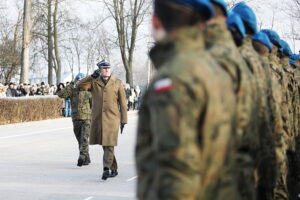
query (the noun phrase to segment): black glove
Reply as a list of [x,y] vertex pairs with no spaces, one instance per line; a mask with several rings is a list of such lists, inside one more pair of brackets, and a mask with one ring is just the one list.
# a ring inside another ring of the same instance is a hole
[[100,69],[96,69],[98,70],[95,70],[93,74],[91,76],[95,79],[99,77],[100,75]]
[[123,132],[123,128],[124,130],[125,123],[121,123],[121,128],[120,126],[121,131],[121,135]]

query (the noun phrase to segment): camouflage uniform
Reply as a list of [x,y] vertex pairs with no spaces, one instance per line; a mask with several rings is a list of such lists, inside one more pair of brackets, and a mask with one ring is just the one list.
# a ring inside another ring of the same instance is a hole
[[[300,129],[299,131],[300,125],[300,103],[298,103],[296,110],[298,122],[298,132],[296,133],[295,142],[295,154],[293,162],[294,169],[291,173],[290,176],[291,174],[292,179],[290,183],[290,190],[291,194],[290,195],[290,199],[293,200],[299,199],[298,197],[299,193],[300,183],[300,141]],[[295,79],[296,79],[298,98],[300,94],[300,68],[295,68],[294,73],[295,71]]]
[[90,132],[91,109],[91,95],[89,91],[85,91],[78,88],[75,88],[75,84],[72,82],[64,89],[60,91],[59,91],[57,95],[61,98],[70,98],[71,100],[72,112],[73,130],[75,135],[78,142],[80,155],[84,160],[88,159],[89,161],[89,151],[88,140]]
[[274,199],[288,199],[288,193],[286,180],[287,178],[287,161],[286,152],[288,148],[290,131],[289,115],[288,106],[287,83],[287,79],[282,67],[279,62],[279,58],[277,57],[276,52],[272,52],[269,56],[270,65],[272,70],[272,74],[276,79],[279,85],[280,85],[281,95],[282,98],[280,107],[281,109],[281,114],[283,131],[282,138],[282,146],[278,153],[279,156],[276,158],[280,158],[282,159],[277,162],[281,164],[280,165],[278,170],[279,174],[277,178],[276,185],[276,187],[274,191]]
[[295,73],[289,63],[289,59],[290,58],[286,57],[280,60],[280,61],[287,78],[287,84],[288,92],[287,90],[288,98],[288,107],[290,119],[290,132],[291,130],[290,137],[291,137],[290,142],[291,140],[290,146],[290,150],[293,151],[294,151],[295,147],[294,139],[296,136],[297,130],[298,132],[297,121],[296,112],[298,104],[298,98],[297,86],[295,77]]
[[136,151],[136,159],[138,178],[138,198],[145,200],[164,200],[168,199],[177,200],[213,199],[218,200],[227,196],[231,199],[235,199],[235,191],[229,193],[223,190],[227,178],[223,174],[227,166],[231,164],[231,158],[234,110],[234,102],[233,87],[228,76],[213,60],[204,50],[203,36],[198,29],[182,29],[174,39],[160,42],[151,50],[150,55],[158,72],[144,95],[139,116],[138,131]]
[[255,168],[257,175],[256,185],[258,190],[258,197],[261,198],[264,196],[264,198],[271,199],[272,197],[272,192],[275,187],[276,179],[276,167],[277,169],[276,160],[275,143],[275,139],[273,135],[271,125],[270,126],[271,118],[270,112],[271,100],[272,92],[270,86],[271,82],[270,78],[267,74],[266,70],[267,66],[264,66],[262,61],[260,57],[254,49],[252,45],[252,41],[251,36],[247,35],[240,49],[242,56],[246,62],[253,75],[254,83],[255,84],[257,100],[255,109],[258,111],[257,121],[257,125],[258,131],[256,136],[254,132],[251,137],[252,141],[253,140],[257,139],[252,149],[252,154]]
[[[281,169],[284,168],[286,161],[285,146],[285,135],[283,127],[282,110],[281,106],[282,104],[282,95],[281,86],[278,78],[279,76],[278,72],[275,69],[270,63],[270,60],[268,56],[262,56],[262,59],[268,68],[265,69],[269,72],[266,73],[270,75],[271,83],[272,97],[270,103],[271,122],[272,130],[275,142],[276,161],[277,165],[277,175],[276,182],[280,175],[283,170]],[[274,193],[273,191],[273,195],[274,197]],[[274,187],[273,190],[275,189]]]
[[[253,81],[253,77],[250,71],[247,67],[234,43],[231,34],[227,29],[226,24],[218,22],[207,26],[205,33],[206,46],[209,52],[218,63],[230,76],[234,85],[237,109],[236,117],[237,135],[233,135],[236,145],[236,153],[235,155],[237,163],[233,166],[234,172],[237,176],[240,196],[244,199],[255,199],[254,183],[253,176],[249,177],[249,174],[253,173],[254,164],[251,153],[253,146],[257,146],[253,140],[254,136],[255,124],[254,122],[256,110],[255,111],[254,105],[256,97],[254,93],[255,90]],[[239,173],[236,173],[237,169]]]
[[296,162],[297,158],[296,149],[296,140],[298,136],[298,124],[299,126],[298,120],[299,120],[298,116],[299,98],[299,94],[298,87],[296,81],[296,73],[294,69],[290,66],[288,57],[285,57],[281,59],[281,64],[287,76],[288,80],[288,84],[289,104],[289,111],[291,128],[291,136],[289,146],[287,153],[288,163],[288,170],[287,183],[289,194],[289,199],[298,199],[298,196],[299,192],[297,186],[299,186],[297,178],[297,172],[299,169]]

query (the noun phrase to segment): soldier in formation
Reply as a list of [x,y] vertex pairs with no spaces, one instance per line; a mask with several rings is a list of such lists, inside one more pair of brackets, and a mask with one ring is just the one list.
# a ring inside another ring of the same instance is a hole
[[155,44],[149,54],[157,72],[142,99],[140,110],[135,154],[138,177],[137,196],[139,200],[217,200],[221,199],[236,200],[292,200],[297,199],[300,192],[300,137],[299,133],[300,121],[300,76],[299,55],[293,54],[287,42],[283,41],[273,29],[258,30],[256,16],[253,10],[244,2],[237,3],[230,12],[224,0],[154,0],[154,9],[152,23]]

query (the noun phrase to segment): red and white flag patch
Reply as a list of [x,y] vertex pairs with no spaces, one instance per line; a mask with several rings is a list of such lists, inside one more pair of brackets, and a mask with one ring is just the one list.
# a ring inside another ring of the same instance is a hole
[[160,80],[159,80],[154,83],[154,88],[156,93],[159,93],[171,90],[173,86],[172,84],[172,80],[169,78],[165,78]]

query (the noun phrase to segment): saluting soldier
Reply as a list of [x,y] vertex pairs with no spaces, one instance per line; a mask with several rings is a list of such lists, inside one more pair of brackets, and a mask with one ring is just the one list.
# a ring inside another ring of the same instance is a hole
[[71,82],[67,87],[60,91],[56,94],[61,98],[70,98],[71,102],[72,112],[73,129],[79,146],[79,156],[77,166],[81,167],[83,165],[87,165],[92,161],[90,161],[88,141],[89,136],[90,132],[91,110],[91,104],[92,106],[91,97],[91,93],[75,87],[76,82],[80,81],[81,79],[85,77],[85,74],[80,73],[75,76],[75,82]]
[[102,145],[104,153],[103,158],[103,169],[102,180],[105,180],[110,177],[114,177],[118,175],[118,166],[114,150],[118,143],[118,136],[120,125],[122,130],[127,122],[127,110],[125,90],[123,86],[122,81],[116,78],[111,75],[111,66],[109,62],[101,61],[97,65],[99,69],[95,70],[93,74],[83,79],[77,83],[77,88],[88,88],[91,90],[93,106],[92,107],[92,119],[91,126],[90,145]]

